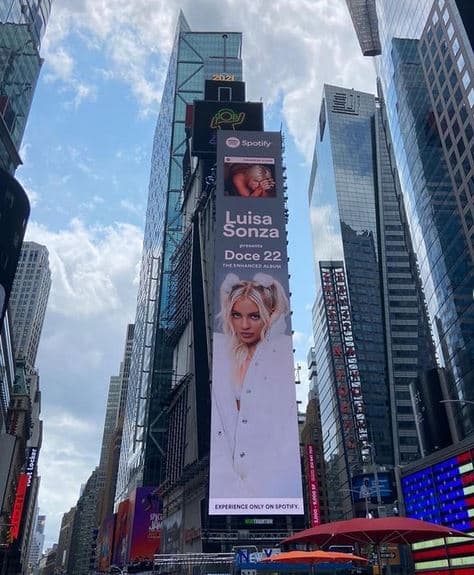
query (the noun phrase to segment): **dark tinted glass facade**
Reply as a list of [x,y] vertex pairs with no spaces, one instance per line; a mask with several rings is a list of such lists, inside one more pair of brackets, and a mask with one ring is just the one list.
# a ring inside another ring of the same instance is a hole
[[121,501],[136,484],[158,484],[163,477],[163,460],[166,450],[166,415],[168,394],[173,382],[171,374],[172,350],[166,339],[166,331],[171,320],[170,291],[171,257],[183,235],[182,211],[183,161],[186,150],[185,117],[187,105],[204,98],[205,80],[224,72],[232,76],[238,81],[242,79],[241,47],[241,34],[235,33],[191,32],[185,19],[181,14],[171,56],[154,138],[142,261],[125,421],[116,496]]
[[457,435],[461,438],[474,431],[474,411],[471,403],[474,398],[474,304],[472,296],[474,284],[474,261],[473,252],[474,224],[473,183],[474,149],[473,126],[474,119],[473,54],[469,28],[464,26],[469,8],[464,3],[451,0],[425,0],[416,3],[379,0],[378,13],[382,52],[376,61],[386,105],[403,194],[406,202],[411,231],[429,311],[439,364],[445,373],[448,398],[461,401],[448,404],[455,418]]
[[[410,390],[424,387],[437,376],[435,354],[422,290],[393,158],[383,102],[372,95],[325,85],[310,185],[311,218],[313,227],[315,255],[317,262],[341,259],[346,270],[354,338],[370,441],[372,445],[369,463],[386,466],[402,465],[419,457],[420,450]],[[319,294],[313,313],[316,357],[329,496],[336,513],[333,518],[350,513],[350,492],[346,485],[350,477],[368,465],[362,460],[358,469],[349,460],[344,450],[343,425],[340,421],[337,375],[331,355],[330,328],[324,297]]]

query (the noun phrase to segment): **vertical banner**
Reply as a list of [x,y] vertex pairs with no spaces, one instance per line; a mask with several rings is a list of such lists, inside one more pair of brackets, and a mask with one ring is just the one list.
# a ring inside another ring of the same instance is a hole
[[140,487],[136,489],[133,522],[131,533],[130,553],[129,562],[149,560],[154,560],[154,555],[160,552],[160,544],[162,513],[162,503],[157,493],[157,487]]
[[320,262],[321,283],[327,321],[335,379],[339,413],[344,443],[344,448],[350,470],[356,468],[360,465],[360,461],[365,464],[370,463],[371,457],[364,403],[352,328],[352,324],[349,300],[344,268],[342,262]]
[[281,158],[281,134],[270,132],[223,132],[218,133],[217,150],[216,224],[215,235],[214,308],[209,514],[213,515],[304,514],[290,315],[284,191]]
[[10,536],[12,540],[16,540],[19,535],[21,522],[22,518],[28,483],[28,476],[24,473],[20,473],[16,493],[11,519]]
[[313,445],[310,444],[306,445],[308,489],[310,513],[310,526],[313,527],[318,525],[321,523],[319,493],[319,487],[316,468],[314,450]]

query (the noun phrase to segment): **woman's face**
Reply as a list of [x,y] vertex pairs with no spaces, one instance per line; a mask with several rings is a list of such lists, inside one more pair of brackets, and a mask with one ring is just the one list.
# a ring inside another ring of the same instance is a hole
[[233,305],[231,313],[231,320],[234,331],[238,339],[249,346],[257,344],[260,340],[264,323],[262,319],[257,305],[252,300],[247,297],[240,297]]

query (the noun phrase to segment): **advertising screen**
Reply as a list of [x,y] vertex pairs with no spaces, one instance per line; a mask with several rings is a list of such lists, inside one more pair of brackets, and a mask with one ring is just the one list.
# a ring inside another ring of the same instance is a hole
[[155,554],[160,552],[160,543],[162,512],[162,503],[157,494],[157,489],[154,487],[142,487],[136,489],[135,496],[133,522],[131,533],[130,552],[130,562],[134,561],[153,560]]
[[128,550],[129,534],[129,514],[130,504],[128,499],[121,502],[118,508],[115,527],[113,558],[113,563],[118,566],[122,566],[128,563],[129,554]]
[[311,527],[317,526],[321,523],[318,479],[313,445],[309,444],[306,447],[307,469],[308,492],[309,496],[310,523]]
[[392,503],[396,498],[393,476],[390,472],[379,472],[375,475],[374,473],[368,473],[355,476],[352,479],[352,491],[355,502],[361,502],[367,499],[373,503],[377,503],[380,498],[380,503]]
[[17,487],[13,510],[12,512],[11,519],[10,535],[12,540],[17,539],[19,535],[20,527],[23,514],[23,510],[27,491],[28,478],[25,473],[20,473]]
[[105,572],[110,568],[113,549],[113,543],[115,523],[116,515],[112,515],[105,519],[102,524],[99,531],[97,547],[99,571]]
[[263,105],[259,103],[237,102],[227,102],[195,101],[194,106],[194,118],[192,142],[192,153],[196,155],[214,155],[216,151],[217,133],[222,130],[259,130],[263,129]]
[[274,515],[303,514],[301,471],[290,316],[284,193],[281,160],[281,137],[279,133],[235,131],[218,133],[217,166],[214,294],[213,360],[212,370],[211,449],[209,509],[210,515]]

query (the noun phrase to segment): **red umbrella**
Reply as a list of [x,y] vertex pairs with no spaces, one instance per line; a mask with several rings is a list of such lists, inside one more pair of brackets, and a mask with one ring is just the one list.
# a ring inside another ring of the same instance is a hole
[[281,544],[296,543],[313,543],[323,547],[329,544],[351,544],[358,543],[362,545],[373,544],[377,552],[377,562],[381,567],[380,544],[409,544],[441,537],[471,537],[470,535],[454,529],[440,525],[404,517],[390,517],[377,519],[360,518],[324,524],[302,531],[284,540]]
[[296,543],[313,543],[323,547],[329,544],[349,544],[358,543],[363,545],[370,544],[378,545],[391,543],[396,544],[410,544],[435,538],[444,537],[471,537],[470,535],[454,529],[440,525],[404,517],[389,517],[376,519],[360,518],[324,524],[299,532],[284,540],[281,544]]
[[293,551],[278,553],[262,560],[262,562],[283,563],[315,564],[318,563],[342,563],[354,561],[366,563],[368,559],[347,553],[316,550],[314,551]]

